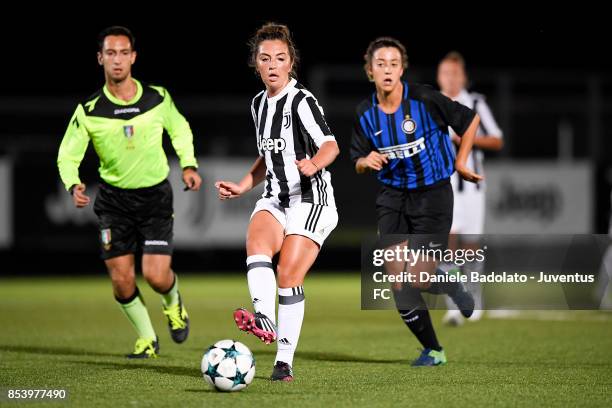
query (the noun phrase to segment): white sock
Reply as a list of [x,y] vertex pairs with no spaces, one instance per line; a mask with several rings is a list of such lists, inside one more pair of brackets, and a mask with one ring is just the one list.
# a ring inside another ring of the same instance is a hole
[[[475,310],[484,310],[483,294],[481,282],[473,282],[469,279],[466,288],[473,296],[475,301]],[[484,269],[484,262],[470,262],[466,264],[464,269],[470,278],[471,277],[471,272],[478,272],[479,275],[483,273]]]
[[[450,296],[443,296],[443,300],[444,299],[447,306],[447,310],[453,314],[460,315],[460,311],[458,310],[456,305]],[[450,271],[453,271],[457,269],[461,269],[461,267],[452,263],[441,262],[438,266],[438,270],[439,269],[447,273]]]
[[268,317],[274,323],[276,323],[275,309],[276,301],[276,281],[271,258],[265,255],[253,255],[248,257],[246,262],[248,271],[247,274],[248,285],[253,305],[255,311],[262,313]]
[[293,366],[293,358],[298,342],[304,315],[305,301],[303,286],[298,286],[291,288],[279,288],[278,324],[277,353],[275,362],[281,361]]

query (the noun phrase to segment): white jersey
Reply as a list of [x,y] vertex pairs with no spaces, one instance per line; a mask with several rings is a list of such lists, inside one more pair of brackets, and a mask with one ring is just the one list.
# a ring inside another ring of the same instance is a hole
[[[484,181],[477,184],[466,182],[455,171],[451,178],[454,193],[453,222],[451,228],[451,233],[466,234],[480,234],[484,233],[485,213],[485,190],[486,186]],[[474,110],[480,117],[480,123],[476,136],[488,136],[502,138],[502,133],[482,95],[475,93],[469,93],[464,89],[454,100]],[[477,148],[473,148],[468,158],[466,165],[476,173],[484,175],[483,161],[484,157],[483,151]]]
[[251,107],[256,133],[259,155],[265,158],[266,170],[265,188],[262,197],[271,200],[285,209],[300,203],[307,203],[335,207],[330,171],[324,168],[311,177],[305,177],[298,170],[294,160],[311,159],[324,142],[335,140],[324,118],[323,110],[314,96],[293,78],[277,96],[269,98],[265,90],[256,95],[252,102]]
[[[475,111],[480,117],[480,124],[477,130],[476,136],[488,136],[502,138],[503,134],[494,118],[490,109],[483,95],[476,93],[469,93],[464,88],[454,100]],[[484,155],[481,149],[474,147],[470,153],[466,163],[467,167],[478,174],[484,175],[483,165]],[[453,175],[453,184],[459,187],[454,191],[460,193],[465,189],[484,190],[484,183],[475,184],[462,182],[456,171]]]

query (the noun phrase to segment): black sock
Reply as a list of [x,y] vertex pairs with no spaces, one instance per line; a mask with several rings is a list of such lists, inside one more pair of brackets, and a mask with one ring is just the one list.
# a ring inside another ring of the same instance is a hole
[[442,349],[438,341],[430,316],[429,312],[419,289],[406,286],[400,291],[393,291],[396,303],[397,309],[402,319],[406,325],[417,338],[424,348],[432,349],[438,351]]
[[417,338],[424,348],[432,349],[440,352],[442,349],[439,343],[431,320],[429,311],[426,309],[409,312],[409,311],[398,310],[405,324]]
[[[463,290],[463,285],[459,282],[433,282],[427,290],[424,291],[434,294],[446,294],[452,296],[459,291]],[[447,273],[439,268],[436,268],[436,276],[445,276],[446,278]]]

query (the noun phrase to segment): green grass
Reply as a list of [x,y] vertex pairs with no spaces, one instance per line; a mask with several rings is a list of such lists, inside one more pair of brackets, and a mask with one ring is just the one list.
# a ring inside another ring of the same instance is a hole
[[[204,406],[276,406],[280,407],[325,406],[527,406],[612,406],[612,315],[601,312],[563,312],[563,319],[543,320],[537,314],[506,320],[487,319],[458,328],[447,328],[440,325],[441,311],[432,312],[450,363],[443,367],[414,369],[408,363],[417,356],[418,345],[394,311],[360,311],[358,276],[317,273],[308,278],[305,286],[307,299],[306,315],[294,368],[296,380],[290,384],[268,382],[276,346],[267,346],[236,329],[231,318],[232,309],[249,303],[246,279],[241,275],[181,276],[181,291],[192,320],[192,333],[184,345],[172,344],[161,312],[160,299],[145,284],[139,283],[161,341],[161,358],[147,361],[128,361],[122,357],[133,345],[134,333],[113,300],[108,278],[0,279],[0,388],[61,388],[69,391],[69,405],[126,407],[163,406],[171,407]],[[201,377],[199,366],[202,353],[207,346],[222,338],[233,338],[248,344],[258,360],[255,381],[243,392],[225,394],[210,390]],[[3,402],[0,398],[0,405],[17,406],[22,404]],[[66,402],[44,406],[67,406]]]

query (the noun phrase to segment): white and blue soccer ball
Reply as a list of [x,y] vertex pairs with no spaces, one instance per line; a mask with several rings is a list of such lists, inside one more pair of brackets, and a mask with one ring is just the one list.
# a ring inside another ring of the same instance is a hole
[[207,349],[201,361],[201,370],[205,381],[219,391],[238,391],[247,387],[252,381],[255,375],[255,359],[248,347],[239,342],[228,339],[218,341]]

